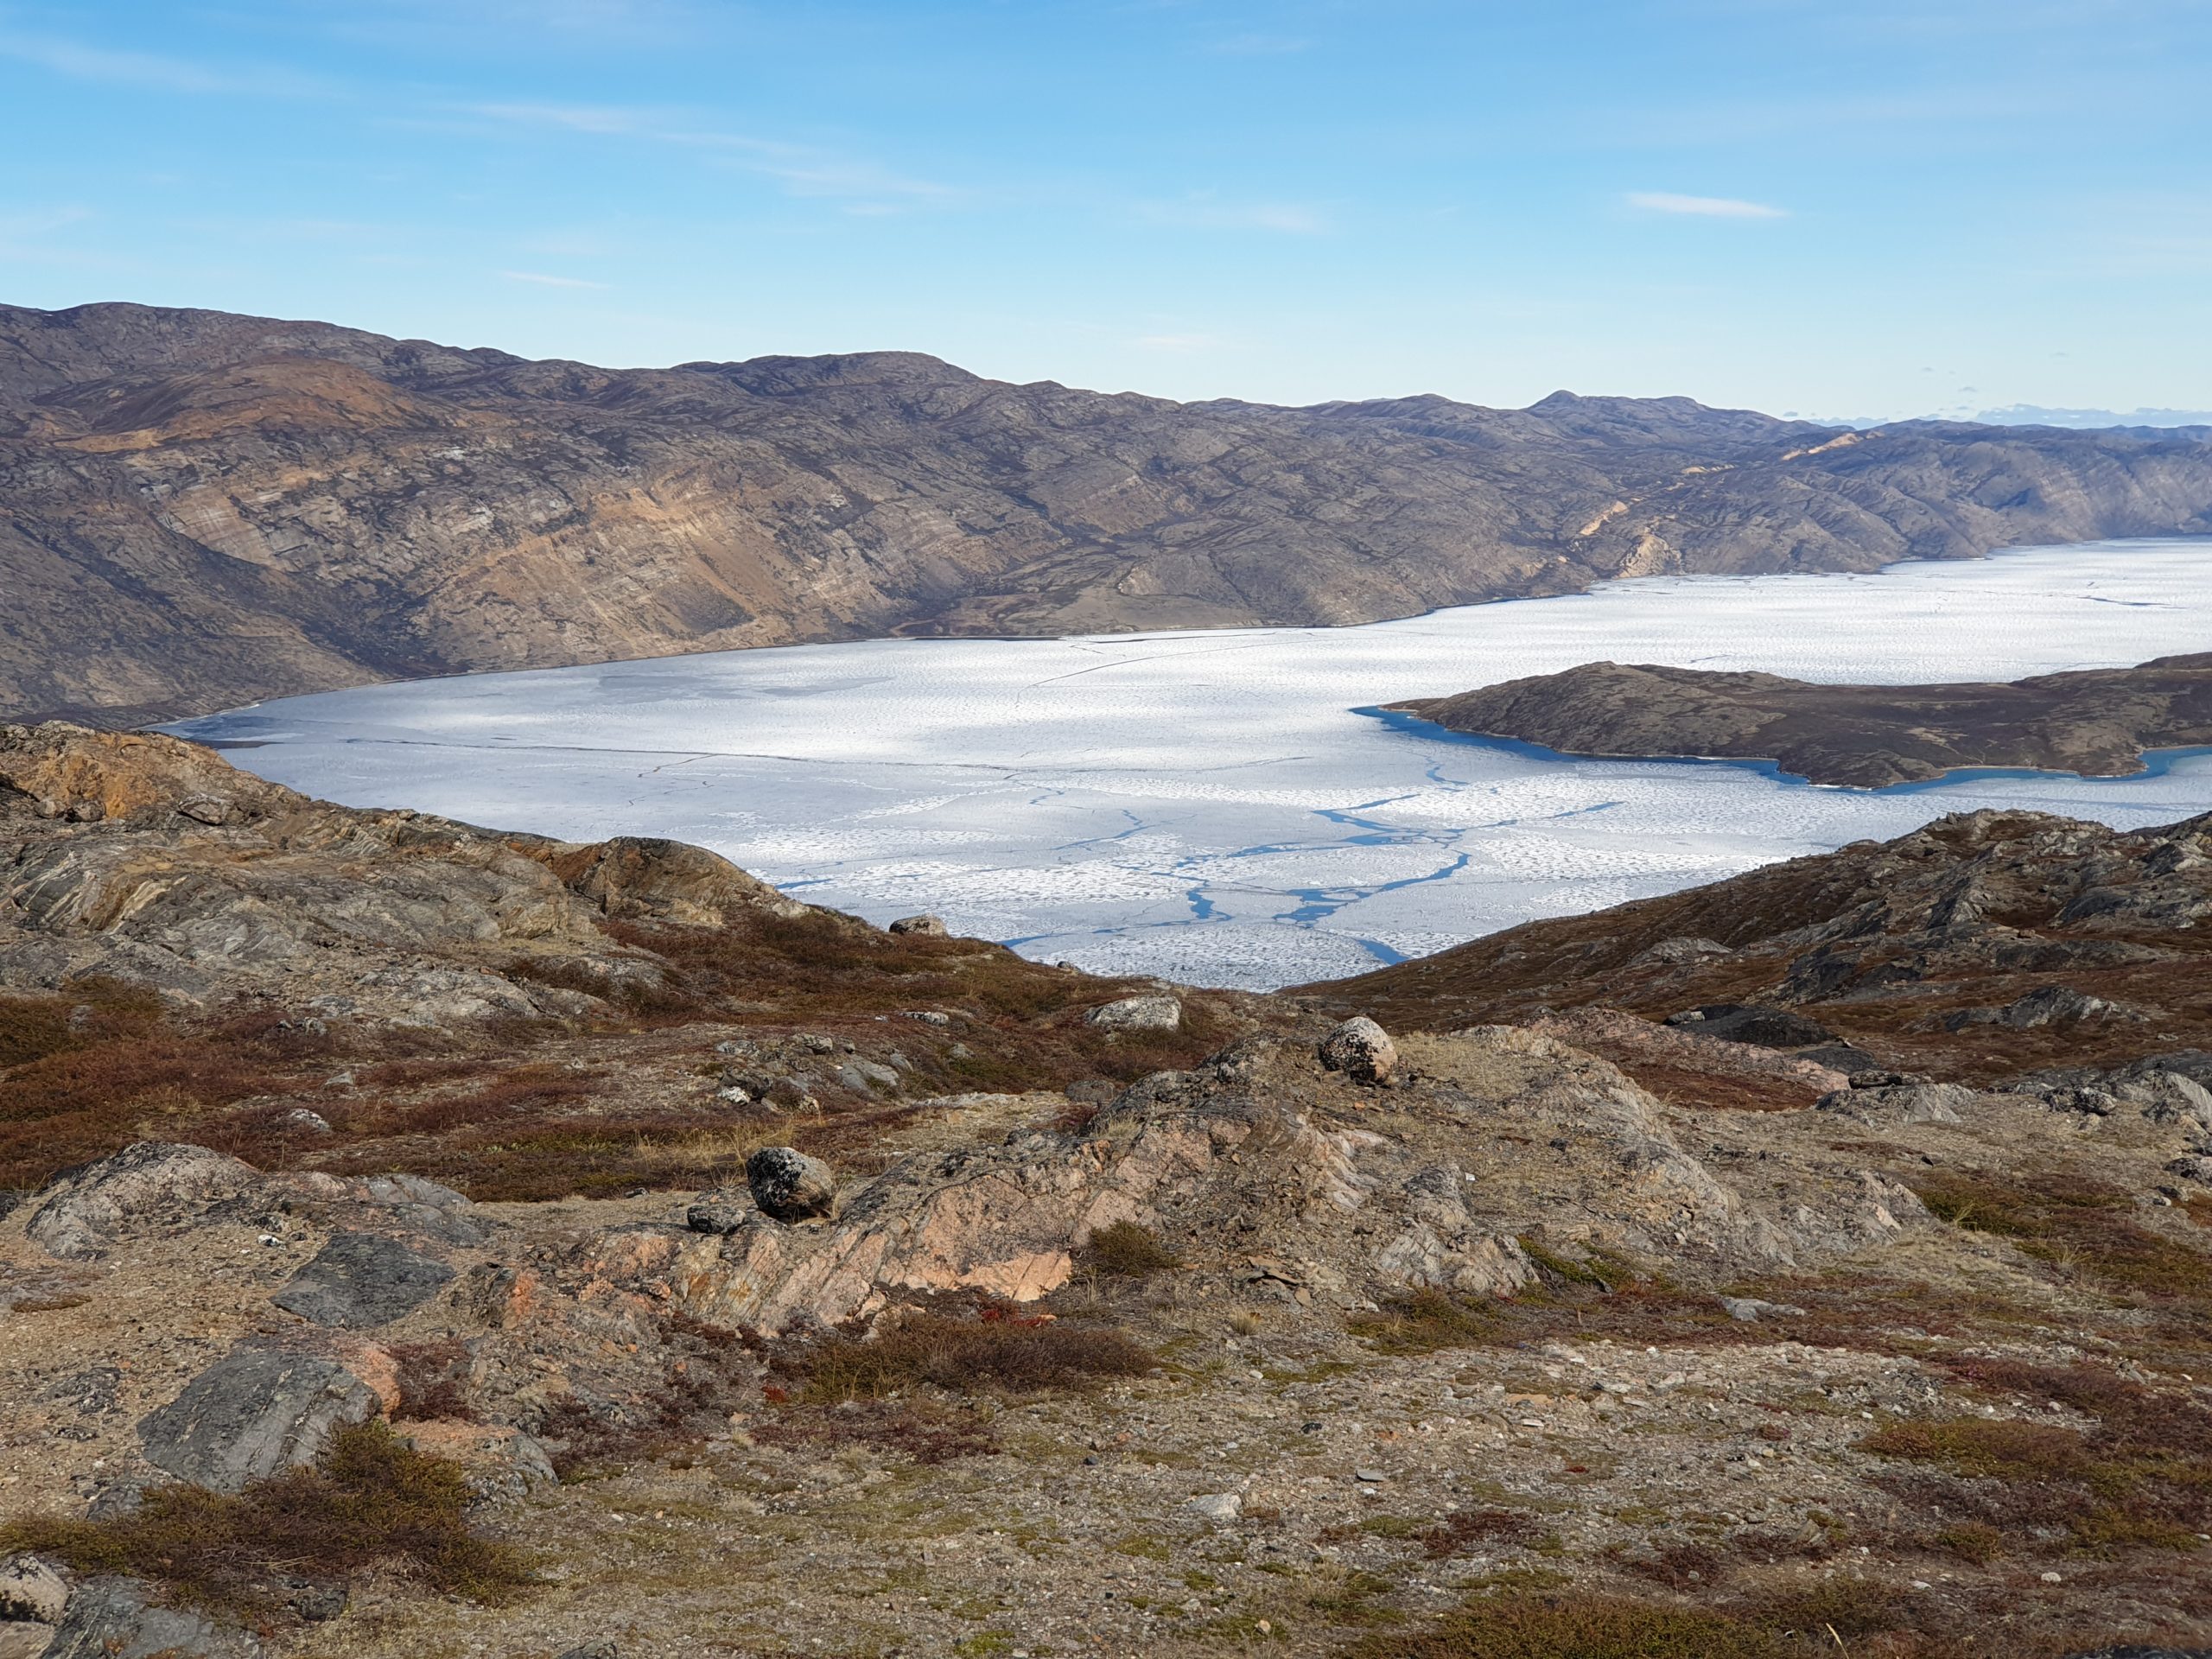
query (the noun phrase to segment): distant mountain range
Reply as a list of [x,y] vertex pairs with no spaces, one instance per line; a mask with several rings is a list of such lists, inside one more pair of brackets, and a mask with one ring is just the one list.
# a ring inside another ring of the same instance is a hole
[[2212,410],[2139,408],[2127,413],[2100,409],[2052,408],[2027,404],[2015,404],[1980,412],[1974,418],[1985,423],[2004,425],[2045,425],[2076,429],[2212,427]]
[[372,680],[887,634],[1020,634],[1262,624],[1344,624],[1659,573],[1871,569],[1902,557],[1971,557],[2005,545],[2212,531],[2212,435],[1915,423],[1855,432],[1670,399],[1550,397],[1524,410],[1488,410],[1431,396],[1287,409],[1222,400],[1198,404],[988,380],[924,355],[891,352],[618,371],[224,313],[102,303],[62,311],[0,308],[0,717],[59,714],[117,725]]

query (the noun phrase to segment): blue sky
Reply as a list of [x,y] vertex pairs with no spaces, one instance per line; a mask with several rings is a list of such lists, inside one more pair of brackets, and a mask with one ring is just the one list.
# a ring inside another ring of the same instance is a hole
[[1291,402],[1429,392],[1516,405],[1561,386],[1851,417],[2038,404],[2212,407],[2212,7],[2203,0],[215,0],[0,3],[0,300],[52,308],[111,297],[326,319],[401,334],[620,365],[887,347],[931,351],[988,374],[1166,395]]

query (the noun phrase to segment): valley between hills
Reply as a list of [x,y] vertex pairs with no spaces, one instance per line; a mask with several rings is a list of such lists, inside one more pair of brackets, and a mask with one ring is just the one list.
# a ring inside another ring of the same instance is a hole
[[[1517,927],[1357,978],[1248,993],[1036,963],[919,912],[881,926],[784,893],[702,847],[637,834],[574,841],[299,794],[175,737],[118,728],[287,693],[419,676],[851,638],[1354,622],[1660,573],[1853,570],[2035,543],[2212,531],[2207,435],[1908,424],[1853,433],[1688,403],[1555,396],[1520,411],[1421,398],[1284,409],[1008,385],[905,353],[617,371],[224,314],[111,305],[0,312],[0,1659],[620,1659],[1279,1654],[1288,1659],[2108,1658],[2212,1642],[2212,817],[2126,831],[2030,811],[1978,810],[1660,898]],[[2027,755],[2124,771],[2148,744],[2201,740],[2205,658],[2118,672],[1877,690],[1600,664],[1416,709],[1572,749],[1766,753],[1824,779],[1868,784]]]

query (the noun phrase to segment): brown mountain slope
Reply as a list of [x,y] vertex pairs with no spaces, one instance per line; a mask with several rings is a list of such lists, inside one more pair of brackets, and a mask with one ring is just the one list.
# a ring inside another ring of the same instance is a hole
[[1674,400],[1550,397],[1526,410],[1488,410],[1431,397],[1294,410],[1007,385],[896,352],[619,372],[221,313],[99,304],[61,312],[0,310],[0,714],[71,713],[112,724],[375,678],[888,633],[1028,633],[1162,626],[1347,623],[1664,570],[1869,569],[1901,556],[1972,556],[2004,544],[2212,530],[2212,448],[2202,436],[1911,425],[1859,435]]
[[1566,753],[1611,756],[1754,758],[1776,760],[1783,771],[1821,784],[1874,788],[1936,778],[1956,767],[2032,767],[2103,776],[2141,772],[2145,750],[2212,743],[2212,652],[2163,658],[2132,668],[2062,672],[2011,683],[1906,685],[1819,685],[1767,674],[1599,662],[1446,696],[1389,705],[1457,732],[1534,742]]

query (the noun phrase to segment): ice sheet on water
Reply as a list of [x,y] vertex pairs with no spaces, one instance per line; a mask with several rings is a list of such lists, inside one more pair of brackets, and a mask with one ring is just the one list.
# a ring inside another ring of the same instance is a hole
[[928,907],[963,930],[1097,969],[1259,987],[1347,973],[1524,920],[1653,894],[1982,806],[2040,808],[2137,827],[2212,809],[2212,757],[2183,758],[2160,776],[2114,782],[2012,775],[1872,795],[1809,788],[1740,766],[1566,760],[1395,727],[1356,710],[1610,658],[1870,682],[2005,678],[2212,647],[2212,540],[2115,543],[1895,567],[1881,575],[1668,578],[1612,584],[1589,594],[1477,607],[1358,628],[1153,634],[1028,641],[875,641],[426,681],[289,699],[181,725],[188,736],[264,744],[232,757],[275,780],[350,804],[397,804],[573,838],[655,833],[705,843],[801,896],[881,919]]

